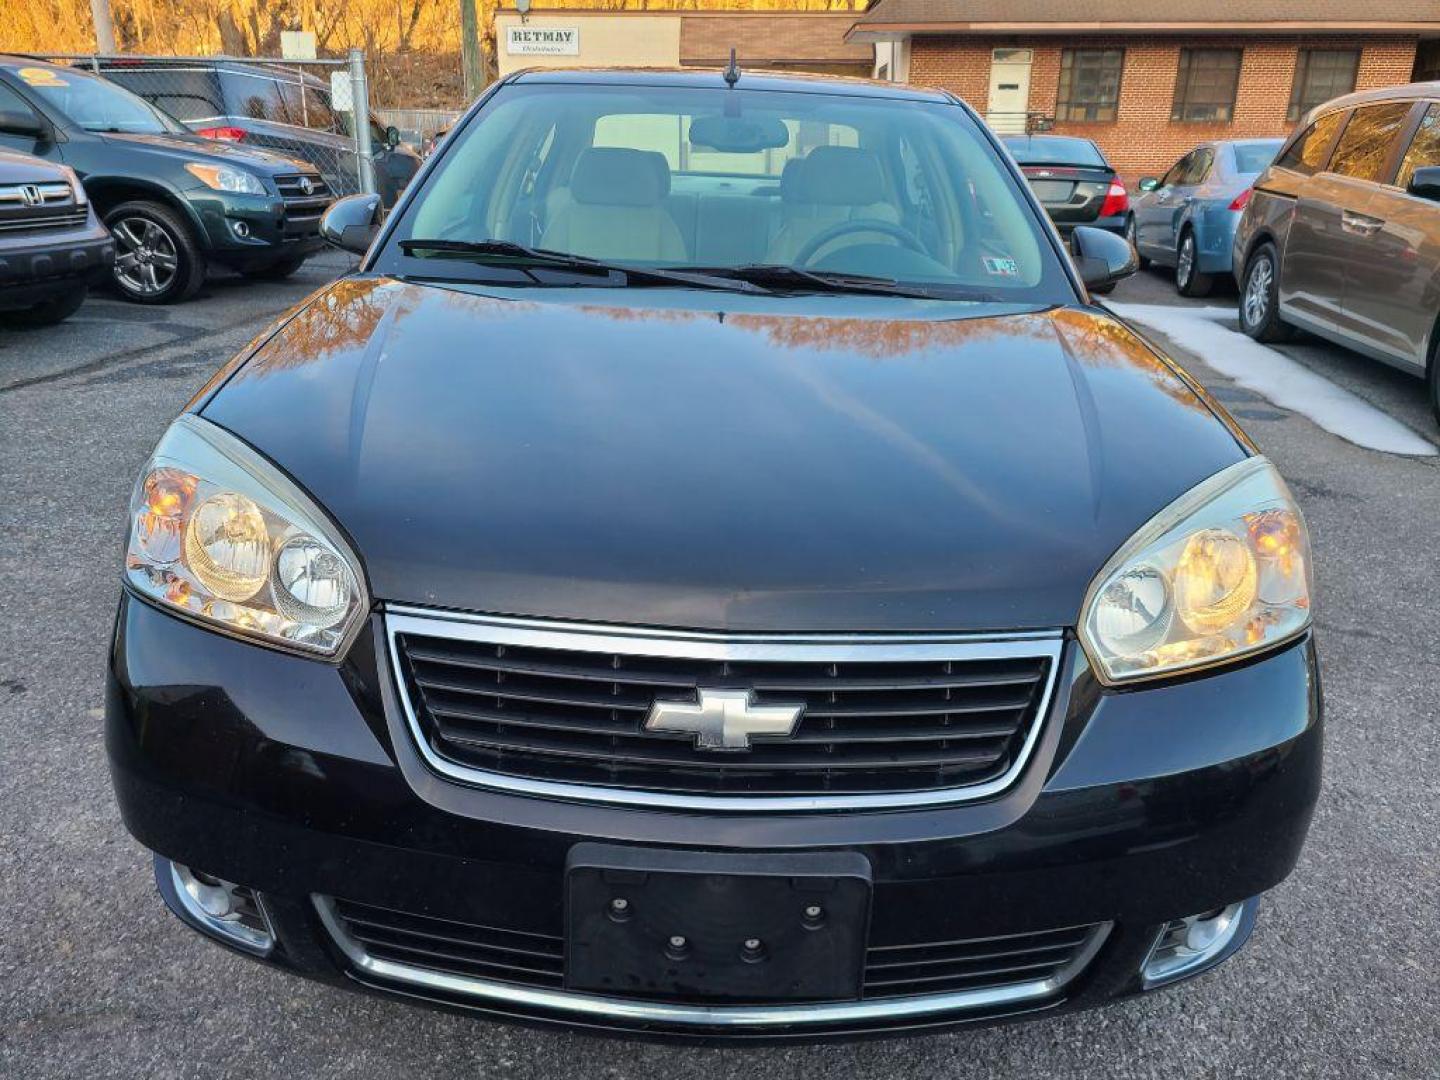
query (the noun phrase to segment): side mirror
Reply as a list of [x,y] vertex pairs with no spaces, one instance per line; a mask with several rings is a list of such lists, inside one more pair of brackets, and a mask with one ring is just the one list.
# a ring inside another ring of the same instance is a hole
[[378,231],[381,219],[381,200],[378,194],[365,193],[348,196],[338,200],[329,207],[322,217],[319,228],[321,236],[329,243],[343,250],[362,255],[367,252]]
[[1122,237],[1111,232],[1088,226],[1076,226],[1071,237],[1072,258],[1087,289],[1093,292],[1108,292],[1119,281],[1134,274],[1138,269],[1138,256],[1133,246]]
[[1414,169],[1408,184],[1407,191],[1415,196],[1433,201],[1440,201],[1440,166],[1425,166]]
[[0,111],[0,133],[31,137],[38,140],[47,137],[49,130],[48,125],[37,115],[31,112],[16,110]]
[[1137,186],[1141,192],[1149,192],[1155,190],[1161,186],[1160,179],[1152,176],[1147,176],[1140,179]]
[[402,141],[399,129],[392,125],[385,128],[385,144],[387,149],[394,150]]

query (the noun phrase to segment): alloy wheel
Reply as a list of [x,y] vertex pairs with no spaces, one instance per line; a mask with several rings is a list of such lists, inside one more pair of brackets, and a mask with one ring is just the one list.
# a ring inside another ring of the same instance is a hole
[[132,215],[111,223],[110,228],[116,239],[119,250],[115,263],[114,274],[121,287],[137,295],[154,296],[164,292],[173,284],[178,270],[178,256],[174,240],[162,226],[148,218]]
[[1272,262],[1268,256],[1259,256],[1255,261],[1248,276],[1242,306],[1242,312],[1246,325],[1252,327],[1261,325],[1267,316],[1271,289],[1274,276]]
[[1195,254],[1193,237],[1187,233],[1182,240],[1177,258],[1176,279],[1177,285],[1182,291],[1188,287],[1194,271]]

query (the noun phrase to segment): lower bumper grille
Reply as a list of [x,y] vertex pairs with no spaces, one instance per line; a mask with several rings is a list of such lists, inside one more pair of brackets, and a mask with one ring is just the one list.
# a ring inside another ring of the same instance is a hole
[[561,936],[459,921],[316,896],[317,909],[334,940],[361,973],[387,983],[428,989],[463,998],[516,1002],[554,1009],[706,1026],[828,1023],[1053,1002],[1096,956],[1112,925],[1103,923],[1004,936],[874,947],[867,949],[861,1001],[779,1005],[709,1005],[638,998],[599,997],[564,991],[564,942]]
[[[767,797],[793,798],[810,809],[827,796],[839,807],[896,794],[921,795],[910,804],[994,795],[1018,774],[1039,727],[1057,666],[1059,643],[1056,639],[833,638],[757,639],[703,635],[656,635],[485,619],[461,621],[390,614],[393,656],[414,733],[428,759],[456,778],[506,787],[506,777],[550,786],[536,793],[618,802],[639,801],[629,791],[674,796],[671,805],[726,802],[748,809]],[[682,729],[653,730],[648,721],[657,705],[674,704],[698,725],[711,721],[705,694],[748,695],[746,709],[791,707],[798,717],[787,735],[758,735],[745,746],[716,753]]]

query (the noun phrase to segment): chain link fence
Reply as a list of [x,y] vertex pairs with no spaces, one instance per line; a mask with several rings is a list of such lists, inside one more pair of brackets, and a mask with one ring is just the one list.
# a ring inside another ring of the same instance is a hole
[[375,148],[384,146],[384,133],[371,117],[364,57],[360,50],[352,50],[348,59],[302,60],[266,58],[146,56],[140,55],[46,55],[34,59],[81,68],[109,79],[159,108],[199,135],[292,156],[313,165],[336,195],[378,191],[374,159]]

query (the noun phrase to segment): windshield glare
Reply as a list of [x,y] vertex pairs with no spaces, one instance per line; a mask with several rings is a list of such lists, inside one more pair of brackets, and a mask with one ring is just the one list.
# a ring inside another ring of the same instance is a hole
[[[504,87],[454,141],[392,235],[387,253],[398,260],[397,244],[416,238],[463,243],[502,241],[639,267],[726,270],[756,265],[794,267],[822,273],[867,275],[925,287],[936,295],[971,293],[1064,303],[1065,279],[1017,185],[990,143],[960,107],[935,103],[825,94],[676,87],[521,84]],[[423,260],[486,258],[420,250]]]
[[90,131],[159,134],[185,130],[139,97],[108,81],[74,73],[46,68],[32,70],[39,74],[26,74],[32,69],[22,69],[19,74],[36,93],[75,124]]

